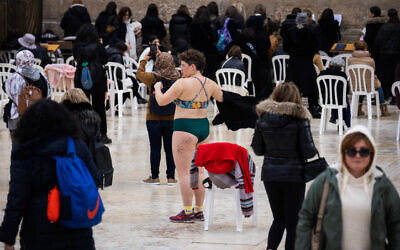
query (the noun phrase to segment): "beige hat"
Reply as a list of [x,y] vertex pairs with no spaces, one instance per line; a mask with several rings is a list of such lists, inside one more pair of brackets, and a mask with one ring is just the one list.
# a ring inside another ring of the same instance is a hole
[[35,40],[35,36],[29,33],[26,33],[24,36],[18,39],[19,44],[24,47],[30,49],[36,49],[37,45],[36,47]]

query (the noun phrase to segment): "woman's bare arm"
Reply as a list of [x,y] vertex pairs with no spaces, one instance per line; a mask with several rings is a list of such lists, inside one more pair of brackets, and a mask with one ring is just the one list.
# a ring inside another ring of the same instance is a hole
[[161,88],[163,87],[161,82],[157,82],[154,86],[155,90],[155,95],[158,105],[163,106],[167,105],[180,96],[183,90],[182,79],[179,79],[169,88],[167,92],[163,93],[161,92]]

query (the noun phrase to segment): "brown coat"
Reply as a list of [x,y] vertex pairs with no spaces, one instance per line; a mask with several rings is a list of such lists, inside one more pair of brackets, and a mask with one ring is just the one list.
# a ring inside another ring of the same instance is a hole
[[[348,66],[358,64],[370,66],[375,70],[375,62],[368,51],[356,50],[352,53],[352,58],[351,56],[348,60]],[[370,91],[370,75],[367,71],[365,78],[366,76],[366,83],[367,91]],[[374,79],[374,88],[376,89],[380,87],[381,87],[380,81],[379,80],[375,74]],[[354,82],[354,76],[350,74],[351,82]],[[362,75],[363,73],[361,70],[360,74]]]
[[[139,67],[137,70],[136,77],[147,86],[148,90],[150,91],[152,85],[156,84],[156,79],[153,73],[151,72],[145,72],[145,68],[147,61],[143,59],[140,63]],[[146,120],[172,120],[174,119],[174,115],[163,116],[155,114],[150,111],[150,104],[148,103],[147,107]],[[149,93],[149,103],[150,101],[150,94],[152,93]]]

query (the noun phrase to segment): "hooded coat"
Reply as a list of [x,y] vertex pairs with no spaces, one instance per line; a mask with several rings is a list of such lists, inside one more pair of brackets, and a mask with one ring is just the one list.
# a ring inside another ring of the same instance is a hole
[[70,7],[65,13],[61,21],[60,25],[63,30],[64,30],[64,37],[73,36],[75,36],[77,32],[82,25],[86,23],[91,23],[90,15],[89,14],[86,7],[84,5],[80,4],[75,4],[70,6]]
[[378,49],[375,44],[375,41],[379,30],[382,26],[383,24],[387,23],[387,17],[380,16],[378,17],[367,18],[366,29],[366,31],[364,39],[368,46],[368,49],[371,53],[375,60],[377,60]]
[[[94,242],[91,228],[73,229],[66,228],[60,222],[52,223],[47,219],[47,209],[48,193],[57,183],[56,161],[50,157],[56,155],[62,155],[67,152],[68,140],[67,136],[46,135],[31,140],[22,144],[14,146],[11,153],[10,180],[8,197],[3,220],[0,230],[0,241],[13,246],[18,232],[20,221],[22,220],[22,224],[20,233],[21,239],[21,246],[25,249],[29,250],[36,249],[94,249]],[[100,175],[87,148],[81,140],[74,140],[77,154],[85,163],[97,186],[101,184]],[[63,211],[63,205],[61,204],[61,211]]]
[[277,102],[269,99],[260,103],[255,107],[259,118],[256,124],[255,131],[251,145],[256,155],[264,155],[264,159],[261,176],[261,179],[266,182],[293,182],[304,183],[303,170],[303,164],[305,160],[314,156],[318,152],[314,144],[310,128],[311,115],[307,109],[300,104],[288,102]]
[[[374,157],[371,166],[365,174],[358,178],[354,178],[343,164],[343,157],[342,155],[341,163],[331,168],[329,168],[315,179],[308,192],[299,215],[296,236],[296,249],[302,250],[307,249],[311,249],[311,238],[312,232],[315,226],[324,184],[327,179],[329,183],[329,188],[325,211],[322,221],[322,228],[320,249],[327,250],[354,249],[355,246],[369,249],[380,250],[390,249],[391,250],[400,249],[400,198],[394,186],[379,167],[375,164],[376,157]],[[353,127],[345,134],[344,138],[353,133],[360,132],[366,136],[371,142],[374,148],[376,156],[377,150],[375,143],[370,133],[366,127],[358,125]],[[369,209],[365,209],[365,206],[358,201],[354,202],[348,198],[352,196],[356,198],[361,195],[370,205]],[[359,190],[357,195],[354,190]],[[363,224],[371,225],[364,227]],[[362,234],[358,234],[361,230]],[[364,218],[366,214],[368,217]]]

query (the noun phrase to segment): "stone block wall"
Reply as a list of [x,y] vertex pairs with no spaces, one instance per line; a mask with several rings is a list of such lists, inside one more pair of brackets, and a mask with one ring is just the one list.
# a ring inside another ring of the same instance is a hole
[[[238,4],[243,6],[243,12],[244,16],[248,16],[252,14],[256,4],[262,3],[266,7],[268,16],[272,16],[275,13],[280,13],[283,21],[288,12],[289,14],[294,7],[306,8],[310,9],[315,15],[317,19],[325,8],[332,8],[334,13],[343,14],[342,27],[342,40],[347,41],[351,41],[356,40],[365,24],[368,9],[374,5],[378,5],[386,15],[388,8],[396,8],[400,13],[400,1],[396,0],[382,0],[378,1],[374,0],[308,0],[299,1],[291,0],[244,0],[240,1],[236,0],[216,0],[220,8],[220,14],[224,12],[227,6],[234,4]],[[165,23],[169,22],[171,15],[175,13],[179,5],[183,4],[187,5],[193,17],[197,8],[202,5],[207,5],[210,0],[154,0],[150,1],[138,0],[115,0],[118,7],[129,6],[133,13],[135,19],[140,21],[145,15],[148,4],[155,3],[159,8],[160,17]],[[59,26],[63,14],[73,0],[43,0],[43,31],[46,29],[51,29],[62,37],[63,32]],[[82,0],[87,7],[93,23],[99,14],[105,7],[109,0]]]

